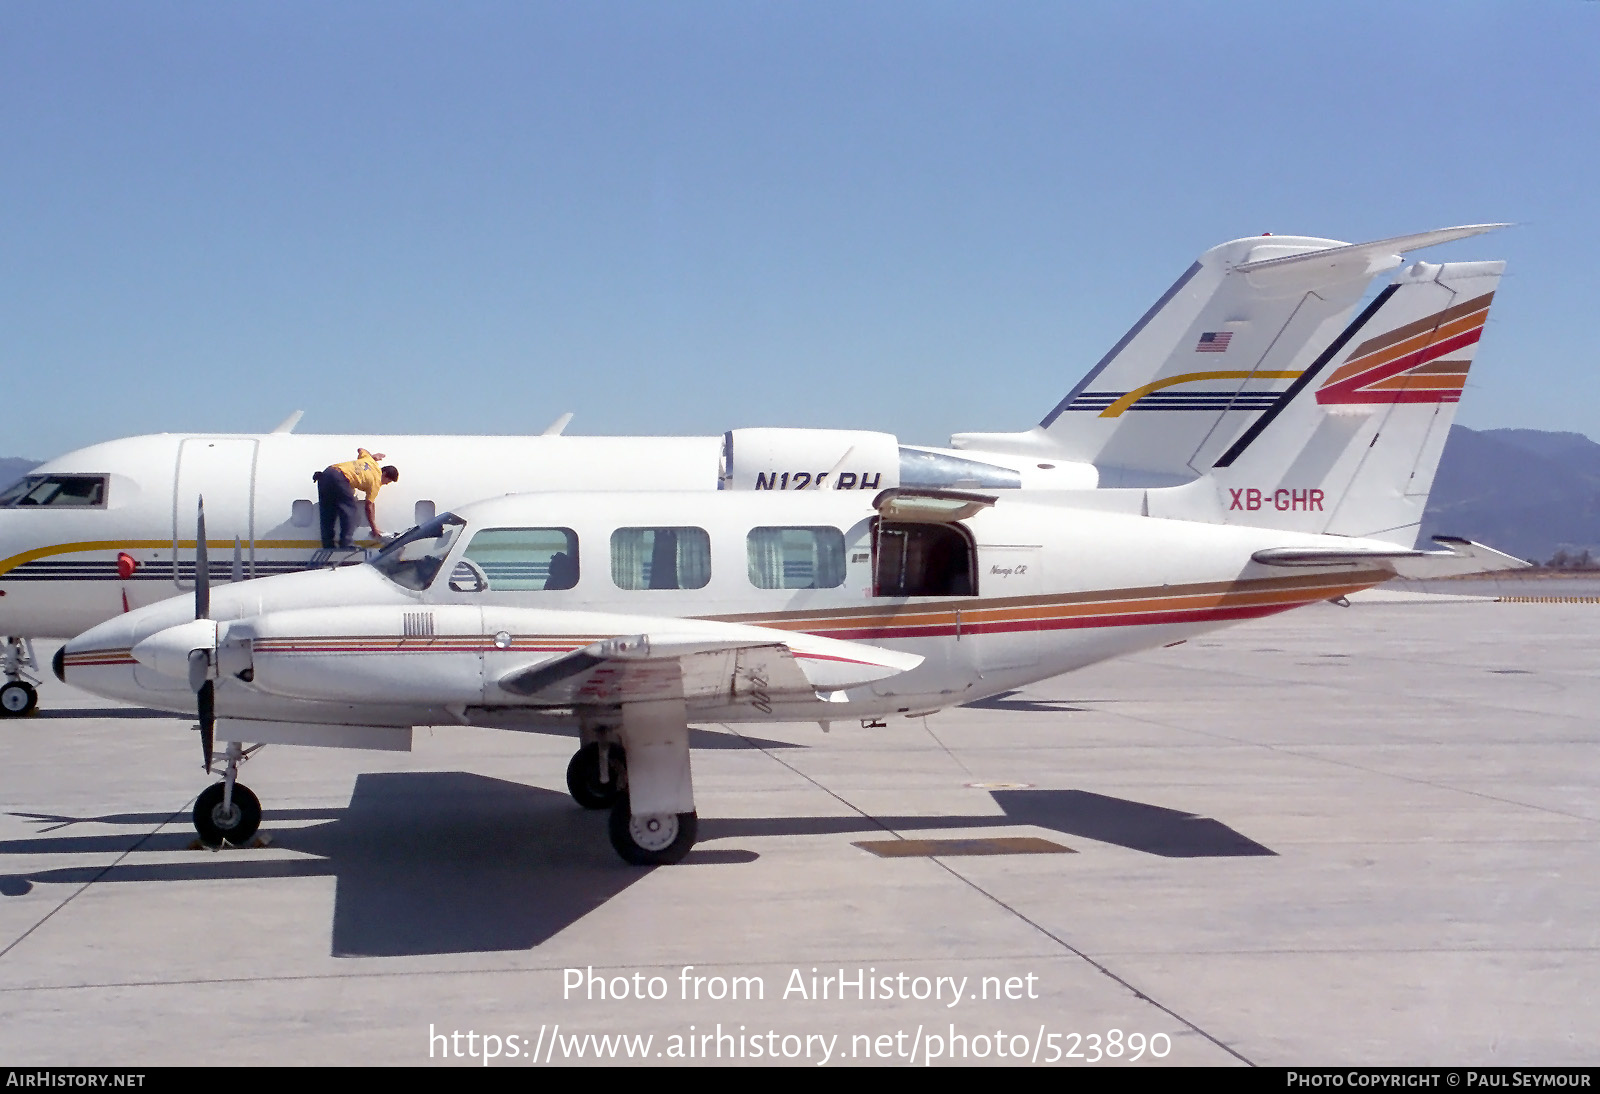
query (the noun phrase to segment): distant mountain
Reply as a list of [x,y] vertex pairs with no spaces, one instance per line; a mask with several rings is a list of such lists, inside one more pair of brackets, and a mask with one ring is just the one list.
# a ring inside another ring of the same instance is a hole
[[1426,545],[1430,536],[1437,534],[1465,536],[1513,555],[1539,561],[1547,560],[1559,549],[1574,554],[1586,548],[1600,555],[1600,446],[1581,434],[1518,429],[1476,431],[1454,425],[1449,436],[1422,524],[1420,544]]
[[[1419,543],[1426,545],[1433,534],[1465,536],[1517,556],[1542,562],[1561,549],[1574,554],[1586,549],[1600,556],[1600,445],[1579,433],[1517,429],[1472,430],[1458,425],[1451,429],[1424,518]],[[38,464],[34,459],[0,457],[0,489],[4,489]]]
[[37,465],[40,461],[24,458],[12,458],[0,457],[0,490],[4,490],[19,479]]

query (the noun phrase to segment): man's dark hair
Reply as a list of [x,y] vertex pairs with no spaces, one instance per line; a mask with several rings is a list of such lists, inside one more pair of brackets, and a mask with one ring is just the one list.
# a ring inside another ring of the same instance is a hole
[[381,470],[382,472],[382,480],[385,482],[396,482],[399,478],[399,469],[393,465],[384,465]]

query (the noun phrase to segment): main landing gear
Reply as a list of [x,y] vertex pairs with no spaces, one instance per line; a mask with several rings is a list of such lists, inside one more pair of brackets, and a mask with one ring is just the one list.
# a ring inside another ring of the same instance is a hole
[[262,814],[260,802],[254,793],[236,781],[238,767],[254,749],[244,751],[240,742],[229,742],[225,756],[226,764],[223,781],[210,786],[197,797],[193,813],[193,822],[202,843],[211,848],[220,847],[224,841],[236,847],[245,846],[258,831]]
[[608,821],[608,833],[614,848],[623,859],[633,865],[648,866],[673,864],[682,860],[692,848],[697,839],[697,812],[634,815],[631,809],[628,796],[625,792],[613,808]]
[[569,762],[566,775],[568,789],[575,801],[584,808],[594,810],[611,808],[624,793],[626,785],[626,764],[625,751],[622,746],[602,739],[582,745]]
[[0,675],[5,676],[5,683],[0,686],[0,717],[21,717],[33,713],[38,707],[37,677],[30,671],[38,666],[30,640],[6,636],[0,650]]
[[616,724],[585,720],[581,730],[582,744],[567,768],[567,785],[574,799],[586,809],[611,809],[607,830],[614,849],[628,863],[642,866],[669,865],[683,860],[697,839],[697,816],[694,807],[685,703],[680,699],[622,704]]

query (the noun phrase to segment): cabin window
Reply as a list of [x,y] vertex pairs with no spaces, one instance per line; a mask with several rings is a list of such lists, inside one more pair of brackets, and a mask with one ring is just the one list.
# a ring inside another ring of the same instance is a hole
[[839,587],[845,580],[845,546],[843,532],[833,527],[760,527],[752,530],[747,537],[748,571],[751,584],[761,589],[814,589]]
[[451,576],[450,586],[457,591],[482,591],[484,579],[491,591],[551,591],[571,589],[577,584],[579,573],[578,536],[570,528],[507,528],[482,530],[475,534]]
[[0,507],[13,508],[33,507],[84,508],[104,508],[106,504],[107,477],[103,475],[78,475],[46,474],[26,476],[0,494]]
[[943,523],[894,523],[878,520],[874,529],[874,594],[878,596],[960,596],[976,594],[975,551],[967,533],[960,525]]
[[710,573],[710,555],[709,538],[705,530],[695,527],[636,527],[617,529],[611,537],[611,568],[613,581],[620,589],[698,589],[708,585]]

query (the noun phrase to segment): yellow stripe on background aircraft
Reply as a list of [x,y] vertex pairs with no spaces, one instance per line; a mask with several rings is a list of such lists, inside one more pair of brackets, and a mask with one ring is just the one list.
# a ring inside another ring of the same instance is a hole
[[0,497],[0,636],[0,717],[34,710],[37,665],[29,638],[65,638],[103,620],[194,587],[196,550],[191,518],[199,495],[208,499],[210,578],[219,583],[362,559],[321,556],[312,473],[368,447],[402,469],[400,481],[383,489],[378,503],[383,524],[405,528],[477,499],[535,490],[855,491],[866,496],[898,487],[1053,491],[1176,484],[1193,479],[1275,405],[1335,338],[1373,277],[1401,265],[1401,252],[1480,234],[1494,224],[1453,228],[1356,245],[1309,237],[1250,237],[1205,252],[1041,422],[1025,434],[957,434],[948,450],[904,445],[889,433],[815,429],[735,429],[720,437],[571,437],[560,435],[568,414],[542,435],[493,437],[295,435],[296,415],[270,434],[160,434],[114,440],[53,458]]
[[[577,725],[581,743],[567,770],[569,790],[586,807],[610,809],[609,838],[625,861],[647,865],[678,862],[694,844],[697,824],[688,722],[835,721],[929,714],[1110,658],[1373,586],[1398,573],[1414,576],[1521,566],[1520,561],[1459,539],[1428,552],[1412,546],[1460,389],[1440,378],[1465,375],[1502,262],[1411,265],[1317,354],[1279,399],[1184,485],[1006,493],[900,485],[879,490],[530,493],[482,501],[439,515],[386,547],[367,565],[258,578],[211,590],[203,549],[195,595],[133,610],[68,641],[54,665],[61,679],[100,695],[198,715],[207,771],[220,734],[224,776],[198,796],[193,821],[207,844],[248,842],[261,820],[260,800],[237,780],[238,764],[263,743],[409,750],[415,726],[455,723],[518,730]],[[195,541],[208,543],[203,505]]]

